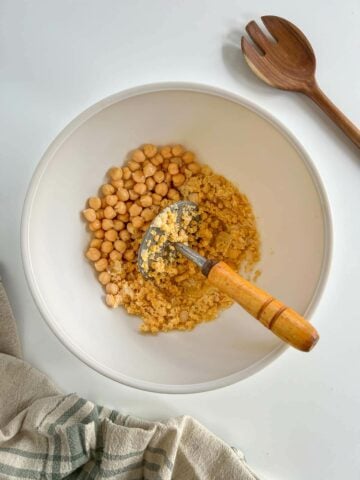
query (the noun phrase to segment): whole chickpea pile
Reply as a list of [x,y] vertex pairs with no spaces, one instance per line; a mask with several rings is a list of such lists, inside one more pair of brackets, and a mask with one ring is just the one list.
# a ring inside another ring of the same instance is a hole
[[104,286],[106,293],[105,302],[110,307],[123,306],[128,312],[142,318],[141,331],[153,333],[172,330],[191,330],[196,324],[215,318],[221,310],[230,306],[232,302],[228,297],[211,286],[195,265],[183,257],[168,265],[166,273],[156,276],[151,280],[145,280],[137,269],[137,254],[144,232],[161,209],[181,199],[187,199],[198,203],[201,215],[201,221],[197,234],[191,237],[189,244],[206,257],[226,261],[235,269],[241,267],[250,272],[259,259],[259,238],[251,206],[247,198],[230,182],[223,177],[214,173],[208,166],[199,164],[193,153],[178,145],[159,147],[147,143],[142,148],[136,149],[123,167],[112,167],[108,173],[108,183],[101,186],[99,196],[88,198],[88,207],[83,212],[92,236],[86,255],[98,273],[98,280]]

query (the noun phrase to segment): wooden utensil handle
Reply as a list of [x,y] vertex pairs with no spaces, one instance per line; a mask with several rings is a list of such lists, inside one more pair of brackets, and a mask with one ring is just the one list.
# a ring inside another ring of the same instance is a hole
[[316,103],[324,112],[327,116],[335,122],[358,148],[360,148],[360,130],[340,111],[322,91],[316,83],[313,83],[304,93]]
[[280,338],[284,341],[296,348],[303,351],[310,351],[315,345],[319,338],[318,333],[314,327],[299,314],[279,301],[275,299],[268,293],[259,288],[243,278],[233,270],[225,262],[219,262],[212,267],[208,275],[208,279],[211,283],[238,303],[249,313]]

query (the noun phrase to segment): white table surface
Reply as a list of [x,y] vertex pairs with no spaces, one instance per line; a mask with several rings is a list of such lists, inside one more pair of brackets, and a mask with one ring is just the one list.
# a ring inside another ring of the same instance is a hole
[[[292,20],[307,34],[317,54],[319,83],[330,97],[355,123],[360,124],[360,4],[358,0],[328,0],[293,2],[286,0],[171,0],[77,0],[36,1],[2,0],[0,4],[0,93],[1,97],[0,122],[0,269],[20,328],[25,358],[47,374],[66,392],[74,391],[94,401],[109,405],[123,412],[154,419],[183,414],[193,415],[226,441],[243,449],[250,465],[265,479],[307,480],[360,479],[360,384],[359,380],[360,346],[359,288],[360,284],[360,154],[327,119],[303,97],[272,89],[261,83],[248,71],[238,48],[240,35],[248,21],[264,14],[276,14]],[[310,355],[290,350],[260,373],[236,385],[208,393],[189,395],[167,395],[147,393],[117,384],[86,367],[58,341],[43,321],[30,295],[22,269],[19,234],[22,203],[34,168],[50,142],[71,119],[93,103],[122,89],[149,82],[175,80],[203,82],[239,93],[267,109],[288,126],[309,152],[324,182],[332,208],[334,233],[334,252],[329,281],[313,320],[321,332],[321,341]]]

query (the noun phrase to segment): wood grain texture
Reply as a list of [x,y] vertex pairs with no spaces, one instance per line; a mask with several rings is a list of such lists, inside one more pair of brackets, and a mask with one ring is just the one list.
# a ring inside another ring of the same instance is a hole
[[267,292],[256,286],[242,277],[233,270],[224,262],[220,262],[213,266],[208,275],[208,279],[212,285],[216,286],[220,290],[225,293],[239,304],[249,313],[285,342],[302,351],[310,351],[316,344],[319,338],[318,332],[310,323],[299,314],[278,300],[274,298]]
[[319,87],[315,78],[316,58],[310,43],[302,32],[290,22],[280,17],[274,16],[262,16],[262,20],[271,37],[266,36],[256,23],[252,21],[246,26],[246,30],[255,45],[251,44],[246,38],[242,36],[241,45],[246,61],[255,74],[262,80],[273,87],[290,91],[300,92],[306,95],[316,103],[343,131],[353,142],[360,149],[360,131],[326,96]]
[[360,130],[342,113],[322,91],[315,82],[308,91],[304,93],[311,99],[323,110],[326,115],[334,121],[352,141],[360,149]]

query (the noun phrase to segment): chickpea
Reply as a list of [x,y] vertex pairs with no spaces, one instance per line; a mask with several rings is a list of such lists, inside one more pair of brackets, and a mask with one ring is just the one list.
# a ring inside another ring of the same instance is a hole
[[179,172],[179,168],[177,164],[172,162],[172,163],[169,164],[168,168],[168,172],[172,175],[177,175]]
[[139,195],[144,195],[147,190],[146,184],[144,183],[138,183],[134,185],[134,192]]
[[94,265],[96,270],[99,272],[105,271],[107,269],[108,263],[107,259],[105,258],[101,258],[97,261],[96,261]]
[[110,195],[114,193],[115,192],[115,188],[110,184],[104,184],[101,188],[101,190],[104,196]]
[[136,162],[140,163],[144,162],[146,158],[144,152],[142,150],[138,149],[134,151],[132,155],[132,160],[134,160]]
[[171,176],[171,175],[168,171],[165,175],[165,183],[169,186],[170,186],[172,177]]
[[131,272],[135,272],[133,271],[137,270],[136,264],[134,263],[129,263],[127,266],[128,271]]
[[155,173],[153,177],[156,183],[160,183],[164,181],[165,175],[166,174],[162,171],[159,171],[155,172]]
[[[153,194],[152,195],[152,201],[153,205],[160,205],[161,199],[162,201],[162,196],[156,193],[155,193]],[[159,183],[158,185],[160,185]]]
[[120,201],[127,201],[129,198],[129,193],[127,189],[123,188],[119,188],[117,191],[117,196]]
[[122,201],[120,201],[116,204],[114,209],[116,213],[122,215],[126,213],[127,209],[126,204]]
[[144,175],[147,178],[153,176],[157,169],[156,170],[156,166],[151,163],[147,163],[149,164],[145,165],[143,169]]
[[107,259],[109,257],[109,253],[107,252],[101,252],[101,258]]
[[128,190],[132,189],[134,187],[135,183],[135,181],[131,178],[127,180],[124,183],[124,188]]
[[101,252],[97,249],[99,248],[91,247],[87,250],[86,255],[86,257],[90,260],[94,262],[95,262],[100,259],[101,255]]
[[110,282],[111,278],[110,274],[109,273],[104,271],[105,272],[101,272],[98,277],[99,282],[103,285],[107,285]]
[[126,227],[128,232],[132,235],[134,236],[136,230],[133,224],[132,223],[128,223]]
[[167,195],[168,198],[174,201],[176,201],[180,200],[180,195],[178,191],[176,189],[170,188]]
[[96,213],[97,219],[102,220],[104,217],[104,212],[102,208],[96,211]]
[[102,243],[102,240],[100,239],[93,238],[95,239],[92,239],[90,243],[90,247],[100,248]]
[[111,181],[111,185],[116,189],[120,188],[124,186],[124,180],[120,179],[122,180],[113,180]]
[[144,183],[145,181],[145,176],[143,170],[138,170],[132,174],[132,179],[133,177],[134,182],[139,183]]
[[100,229],[101,227],[101,221],[98,219],[94,220],[93,222],[89,223],[89,229],[94,232],[95,231]]
[[201,167],[201,172],[205,175],[210,175],[212,172],[211,168],[208,166],[206,165]]
[[150,207],[152,204],[153,200],[151,195],[145,195],[141,197],[140,197],[139,201],[141,206],[144,207]]
[[113,180],[118,180],[122,179],[123,175],[123,172],[121,168],[115,167],[111,167],[108,173],[109,177]]
[[105,232],[105,239],[111,242],[113,242],[118,239],[118,234],[116,230],[115,229],[111,229]]
[[172,153],[171,148],[170,146],[166,146],[162,148],[160,152],[162,156],[164,159],[168,159],[172,157],[173,156]]
[[88,222],[93,222],[95,221],[97,217],[96,218],[96,213],[94,209],[90,208],[83,210],[83,215]]
[[156,185],[155,190],[156,194],[161,195],[162,197],[166,196],[166,195],[168,191],[168,185],[165,183],[163,182]]
[[[112,229],[113,229],[113,223],[112,219],[110,219],[104,218],[102,221],[102,229],[105,231]],[[110,208],[112,208],[111,206]]]
[[192,152],[188,151],[183,154],[182,159],[184,160],[185,164],[193,163],[195,158],[195,156]]
[[171,160],[171,162],[177,164],[179,167],[183,166],[183,160],[179,157],[173,157]]
[[135,228],[139,229],[144,225],[144,221],[143,217],[139,216],[137,216],[132,219],[132,224],[133,224]]
[[116,261],[117,261],[121,260],[122,256],[122,254],[116,250],[115,249],[111,251],[109,255],[110,259],[115,262]]
[[105,298],[106,304],[110,307],[114,308],[115,306],[115,299],[114,295],[110,294],[107,294]]
[[193,162],[189,164],[188,164],[187,168],[193,173],[195,174],[199,173],[201,169],[200,165],[194,162]]
[[131,177],[131,169],[130,171],[129,167],[124,167],[123,170],[123,179],[126,180],[130,179]]
[[136,252],[136,251],[140,245],[141,243],[141,242],[140,238],[137,239],[132,242],[132,247],[135,252]]
[[100,239],[104,238],[104,234],[105,234],[104,230],[100,229],[100,230],[95,231],[94,236],[96,239]]
[[184,152],[184,148],[180,145],[176,145],[172,147],[172,152],[173,156],[177,157],[182,155]]
[[147,177],[145,183],[149,191],[153,190],[153,187],[154,189],[156,183],[154,179],[152,177],[148,177],[148,179]]
[[108,206],[113,206],[117,203],[118,199],[117,195],[109,195],[105,197],[105,201],[106,200]]
[[178,187],[182,185],[185,181],[185,176],[182,174],[177,174],[172,177],[172,179],[174,186]]
[[113,221],[114,229],[115,231],[119,232],[124,229],[125,225],[121,220],[115,220]]
[[155,215],[151,208],[146,208],[142,211],[141,216],[143,219],[148,222],[152,220],[155,216]]
[[88,200],[88,204],[90,208],[96,211],[101,208],[101,199],[98,197],[90,197]]
[[161,202],[160,204],[161,208],[165,208],[169,206],[172,202],[167,198],[164,197]]
[[122,253],[126,250],[127,246],[125,242],[126,241],[120,240],[116,240],[114,244],[115,249],[119,252]]
[[151,144],[147,144],[145,145],[144,145],[143,149],[146,156],[146,157],[150,158],[154,157],[157,153],[157,148],[155,145]]
[[124,258],[129,261],[130,261],[134,260],[135,256],[135,252],[133,250],[129,249],[130,250],[126,250],[124,254]]
[[130,190],[129,192],[130,196],[130,200],[134,201],[138,199],[139,198],[139,194],[137,194],[134,190]]
[[110,241],[107,240],[103,242],[101,246],[101,251],[104,253],[110,253],[113,249],[113,243]]
[[166,170],[167,170],[168,167],[170,163],[170,160],[169,159],[165,159],[163,163],[163,169]]
[[115,218],[117,214],[113,207],[111,206],[107,206],[104,210],[104,215],[105,219],[111,219]]
[[141,211],[142,211],[142,207],[136,204],[134,204],[130,207],[129,212],[130,216],[133,217],[140,215]]
[[158,166],[162,164],[164,159],[163,158],[161,154],[157,154],[155,157],[151,158],[151,163],[156,166]]
[[107,205],[105,197],[104,196],[101,200],[102,205],[102,209],[104,209]]
[[[125,242],[129,241],[131,236],[130,237],[130,233],[126,230],[122,230],[119,234],[120,239],[124,242]],[[115,247],[116,249],[116,246]]]
[[117,219],[118,219],[123,222],[125,223],[129,221],[130,216],[128,212],[124,213],[126,214],[118,214]]
[[133,172],[134,172],[140,169],[141,168],[138,162],[136,162],[132,160],[131,159],[128,163],[128,167],[132,173]]
[[114,283],[108,283],[106,286],[106,292],[109,294],[116,295],[118,293],[119,289],[118,285],[117,285]]
[[153,212],[154,212],[155,216],[158,214],[161,209],[159,205],[152,205],[154,206],[150,207]]
[[198,203],[199,201],[199,197],[198,193],[190,193],[189,196],[189,200],[195,203]]

